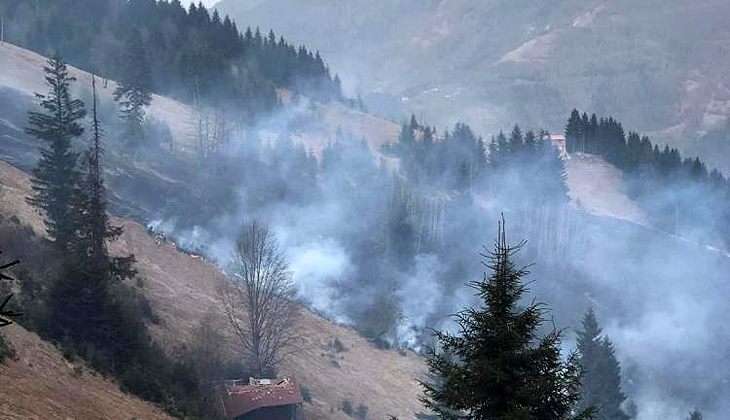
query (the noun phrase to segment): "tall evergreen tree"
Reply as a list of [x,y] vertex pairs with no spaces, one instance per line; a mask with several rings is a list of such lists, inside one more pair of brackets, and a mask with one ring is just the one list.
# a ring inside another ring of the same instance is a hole
[[577,332],[577,344],[579,355],[579,362],[584,373],[583,383],[581,389],[580,407],[596,406],[598,410],[596,418],[600,420],[628,420],[629,416],[620,408],[626,398],[621,389],[621,383],[620,365],[615,356],[613,345],[607,337],[602,337],[594,311],[591,308],[582,321],[582,330]]
[[127,125],[127,131],[126,135],[134,146],[143,140],[142,124],[145,117],[145,108],[151,104],[152,98],[151,93],[153,84],[151,71],[139,30],[133,29],[126,41],[118,84],[114,92],[114,98],[122,108],[121,117]]
[[31,182],[34,195],[27,201],[45,215],[47,231],[59,251],[68,251],[75,234],[75,228],[72,202],[79,175],[77,168],[78,154],[72,150],[72,141],[83,134],[83,129],[80,122],[86,115],[85,105],[80,100],[71,98],[69,88],[75,78],[69,75],[66,65],[57,53],[44,66],[46,85],[50,88],[47,95],[35,94],[40,100],[40,105],[44,112],[29,111],[28,127],[24,131],[45,143],[40,149],[41,157],[36,168],[32,172]]
[[[482,255],[489,260],[484,264],[492,271],[489,276],[485,273],[483,280],[470,283],[484,303],[481,308],[464,310],[455,317],[461,334],[453,335],[440,331],[435,334],[440,348],[439,352],[432,351],[427,360],[429,371],[440,379],[438,386],[422,382],[424,405],[444,419],[477,419],[482,420],[533,419],[537,420],[564,419],[573,417],[573,409],[580,397],[580,371],[572,355],[566,363],[560,357],[561,332],[555,331],[539,339],[536,330],[543,321],[544,310],[539,304],[533,303],[524,308],[519,307],[520,300],[527,291],[521,279],[529,272],[515,267],[513,257],[524,243],[513,246],[507,245],[503,223],[493,250]],[[591,415],[591,409],[579,413],[578,417],[585,418]]]
[[102,137],[102,131],[98,117],[97,108],[97,100],[95,79],[92,75],[92,95],[93,99],[92,116],[92,131],[91,144],[84,156],[84,170],[80,179],[79,186],[76,196],[78,197],[77,212],[77,232],[80,245],[78,249],[95,263],[102,264],[108,260],[106,241],[118,237],[122,232],[122,228],[111,226],[107,212],[107,199],[101,164],[101,159],[103,154]]
[[565,129],[566,147],[568,152],[571,153],[579,150],[578,147],[579,142],[582,135],[581,132],[581,120],[579,111],[575,108],[571,113],[571,114]]
[[536,173],[540,174],[541,179],[539,184],[542,190],[538,193],[544,201],[557,203],[566,202],[568,199],[567,174],[565,163],[559,152],[553,145],[548,135],[544,134],[538,142],[536,153],[537,161]]
[[699,409],[697,408],[695,408],[690,414],[688,418],[688,420],[702,420],[703,417]]

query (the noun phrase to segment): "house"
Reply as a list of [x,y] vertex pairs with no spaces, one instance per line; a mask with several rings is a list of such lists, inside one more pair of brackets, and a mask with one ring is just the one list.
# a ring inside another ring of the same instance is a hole
[[229,420],[295,420],[297,416],[297,411],[303,400],[299,387],[295,379],[290,377],[279,379],[257,379],[251,378],[247,381],[241,380],[229,380],[220,382],[216,386],[216,392],[223,416]]
[[569,157],[568,152],[567,154],[566,140],[565,136],[561,134],[549,134],[549,138],[554,148],[556,148],[563,159],[568,159]]

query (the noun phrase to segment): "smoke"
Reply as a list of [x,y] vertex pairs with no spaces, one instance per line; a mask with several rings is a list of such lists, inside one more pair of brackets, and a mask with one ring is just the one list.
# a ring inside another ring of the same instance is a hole
[[[517,259],[520,265],[536,263],[526,281],[531,281],[526,303],[534,298],[547,304],[558,328],[566,328],[565,350],[571,349],[580,318],[593,305],[606,335],[613,341],[623,369],[624,391],[637,407],[639,420],[682,418],[695,405],[703,409],[706,419],[717,419],[730,410],[729,320],[725,311],[730,293],[730,260],[717,243],[713,227],[725,223],[712,212],[670,234],[653,224],[651,217],[643,224],[588,213],[577,198],[565,205],[534,205],[526,189],[541,185],[538,176],[526,184],[518,163],[497,183],[475,184],[472,190],[461,194],[438,187],[403,187],[402,173],[388,177],[369,147],[346,133],[337,137],[330,128],[318,124],[317,106],[303,99],[232,139],[232,145],[218,159],[232,169],[231,182],[212,181],[204,188],[231,200],[231,204],[209,207],[195,203],[197,223],[174,207],[163,212],[149,227],[164,232],[186,251],[199,252],[225,269],[229,261],[238,227],[247,219],[257,219],[271,226],[289,261],[299,300],[312,310],[337,323],[352,326],[371,339],[418,350],[430,341],[429,328],[454,330],[451,314],[480,303],[466,283],[484,275],[478,252],[492,243],[500,213],[504,213],[511,242],[525,238],[529,242]],[[704,192],[692,185],[683,185],[640,204],[643,209],[661,209],[676,198],[691,207]],[[311,186],[301,162],[301,150],[290,145],[292,139],[315,150],[317,173]],[[399,203],[403,203],[403,218],[412,229],[412,244],[403,244],[387,232],[400,232]],[[599,172],[570,173],[612,189],[611,182],[595,178]],[[633,185],[625,178],[622,189],[610,193],[625,194]],[[621,207],[610,209],[620,218]]]

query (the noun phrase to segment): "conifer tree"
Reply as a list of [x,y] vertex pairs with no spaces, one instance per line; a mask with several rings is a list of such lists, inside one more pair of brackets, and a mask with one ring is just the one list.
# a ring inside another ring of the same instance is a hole
[[[427,360],[429,371],[439,379],[437,385],[421,382],[424,392],[421,399],[425,406],[443,419],[533,419],[538,420],[567,419],[573,417],[573,409],[580,397],[580,371],[572,355],[567,362],[562,360],[560,354],[561,332],[555,331],[540,339],[536,331],[544,319],[545,309],[535,302],[520,309],[519,302],[527,291],[522,279],[529,271],[516,268],[512,258],[525,242],[512,247],[506,243],[504,225],[500,223],[499,234],[493,250],[483,255],[488,261],[484,264],[492,271],[489,276],[485,273],[483,280],[469,283],[483,301],[483,307],[476,309],[466,309],[455,316],[461,334],[455,335],[439,331],[435,335],[440,348],[438,352],[432,350]],[[588,409],[579,414],[577,418],[588,418],[593,412]]]
[[572,153],[578,150],[578,146],[579,140],[581,136],[581,121],[580,114],[576,108],[571,113],[571,114],[565,129],[566,147],[568,152]]
[[702,420],[703,417],[699,409],[697,408],[695,408],[690,414],[688,418],[688,420]]
[[579,362],[584,373],[581,395],[580,407],[595,406],[598,410],[596,420],[628,420],[629,417],[620,407],[626,398],[621,389],[621,381],[620,366],[615,356],[613,345],[607,337],[602,337],[594,311],[591,308],[582,320],[582,330],[577,332],[577,344],[579,355]]
[[540,184],[542,188],[541,195],[545,201],[559,203],[567,201],[568,197],[567,176],[567,172],[564,160],[558,151],[552,144],[548,134],[544,134],[542,139],[538,141],[538,148],[536,152],[537,158],[537,164],[536,173],[540,174],[541,180]]
[[102,264],[108,260],[106,241],[118,237],[122,232],[122,228],[111,226],[107,212],[107,200],[101,164],[101,159],[103,154],[102,139],[102,131],[98,117],[97,108],[97,100],[95,79],[92,75],[92,96],[93,100],[92,115],[92,134],[90,146],[86,152],[83,160],[84,166],[77,193],[77,233],[80,244],[79,249],[92,261],[97,264]]
[[85,105],[80,100],[71,98],[69,88],[75,78],[69,75],[66,65],[57,53],[44,66],[46,85],[50,88],[47,95],[35,94],[40,100],[40,105],[44,112],[29,111],[28,127],[24,131],[45,143],[40,149],[41,157],[36,168],[32,172],[31,184],[35,196],[28,198],[28,202],[44,214],[48,234],[54,241],[56,249],[60,251],[67,251],[73,241],[75,230],[72,202],[79,175],[77,168],[78,154],[72,150],[72,141],[84,133],[80,122],[86,115]]
[[139,30],[133,29],[126,40],[118,85],[114,92],[114,98],[122,108],[121,115],[127,126],[126,137],[134,146],[143,140],[142,124],[145,117],[145,108],[151,104],[152,98],[151,94],[153,81],[151,71]]

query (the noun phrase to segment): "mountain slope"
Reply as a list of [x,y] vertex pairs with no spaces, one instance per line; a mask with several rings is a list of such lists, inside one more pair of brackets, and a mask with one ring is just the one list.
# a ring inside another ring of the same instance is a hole
[[[181,102],[159,95],[153,95],[153,101],[146,111],[149,117],[169,127],[174,146],[172,153],[159,145],[150,145],[141,153],[133,153],[118,139],[112,136],[105,137],[107,166],[106,177],[111,193],[111,208],[114,214],[139,220],[147,220],[159,217],[160,210],[167,207],[182,206],[180,197],[197,197],[194,179],[199,176],[197,164],[197,124],[200,112]],[[29,172],[38,160],[38,140],[24,134],[23,128],[27,123],[27,111],[38,108],[34,93],[46,93],[43,68],[47,59],[40,55],[8,43],[0,43],[0,150],[0,159]],[[271,135],[275,139],[280,128],[300,120],[308,122],[292,132],[292,139],[303,143],[307,149],[319,154],[338,129],[351,133],[354,139],[366,139],[376,156],[381,144],[397,139],[399,125],[347,107],[338,102],[318,103],[306,101],[299,105],[290,104],[246,132],[236,132],[234,137],[247,141],[248,133],[257,135],[263,139]],[[103,123],[107,126],[116,121],[118,109],[111,96],[115,86],[115,81],[99,82],[99,97]],[[75,95],[90,103],[91,73],[69,66],[69,73],[78,79],[74,85]],[[287,103],[289,94],[281,90],[282,99]],[[78,149],[85,148],[86,144],[77,144]],[[232,149],[241,144],[231,144]]]
[[[352,329],[338,326],[304,309],[300,327],[301,340],[297,343],[296,350],[280,368],[281,375],[293,375],[311,391],[313,403],[304,405],[308,418],[348,419],[339,409],[346,398],[355,406],[365,404],[372,418],[386,418],[390,413],[405,419],[412,418],[413,413],[421,410],[418,398],[420,390],[416,380],[425,374],[425,365],[420,357],[410,351],[403,353],[376,349]],[[115,223],[124,224],[125,234],[109,248],[112,253],[124,255],[132,252],[137,258],[136,267],[144,283],[144,292],[162,320],[159,326],[151,326],[152,335],[169,350],[189,341],[194,328],[207,313],[220,314],[217,298],[217,288],[224,279],[224,275],[215,265],[179,252],[169,242],[158,246],[143,226],[128,220],[116,219]],[[43,221],[28,207],[23,198],[31,193],[27,176],[14,167],[0,162],[0,215],[17,215],[21,221],[40,230]],[[43,387],[42,379],[23,369],[16,375],[31,386]],[[333,354],[327,346],[336,339],[340,340],[347,350]],[[53,372],[61,366],[57,363],[49,366]]]
[[730,2],[711,0],[586,1],[554,0],[536,2],[500,0],[468,1],[375,0],[371,2],[318,0],[303,2],[292,0],[222,0],[215,6],[219,11],[262,27],[282,27],[287,38],[319,48],[340,72],[346,87],[371,96],[371,107],[384,94],[400,104],[401,110],[425,115],[429,122],[441,126],[464,120],[482,132],[495,132],[518,121],[531,126],[560,130],[573,107],[616,117],[637,131],[653,134],[659,145],[668,142],[688,156],[702,152],[704,160],[728,172],[727,147],[719,157],[695,142],[704,132],[723,123],[730,115],[730,77],[727,72],[730,47]]
[[70,419],[97,420],[127,420],[131,419],[168,420],[173,419],[157,407],[121,392],[117,384],[103,378],[80,361],[70,362],[64,359],[58,349],[17,325],[3,328],[4,337],[15,347],[17,359],[0,366],[0,417],[4,420],[66,420]]

